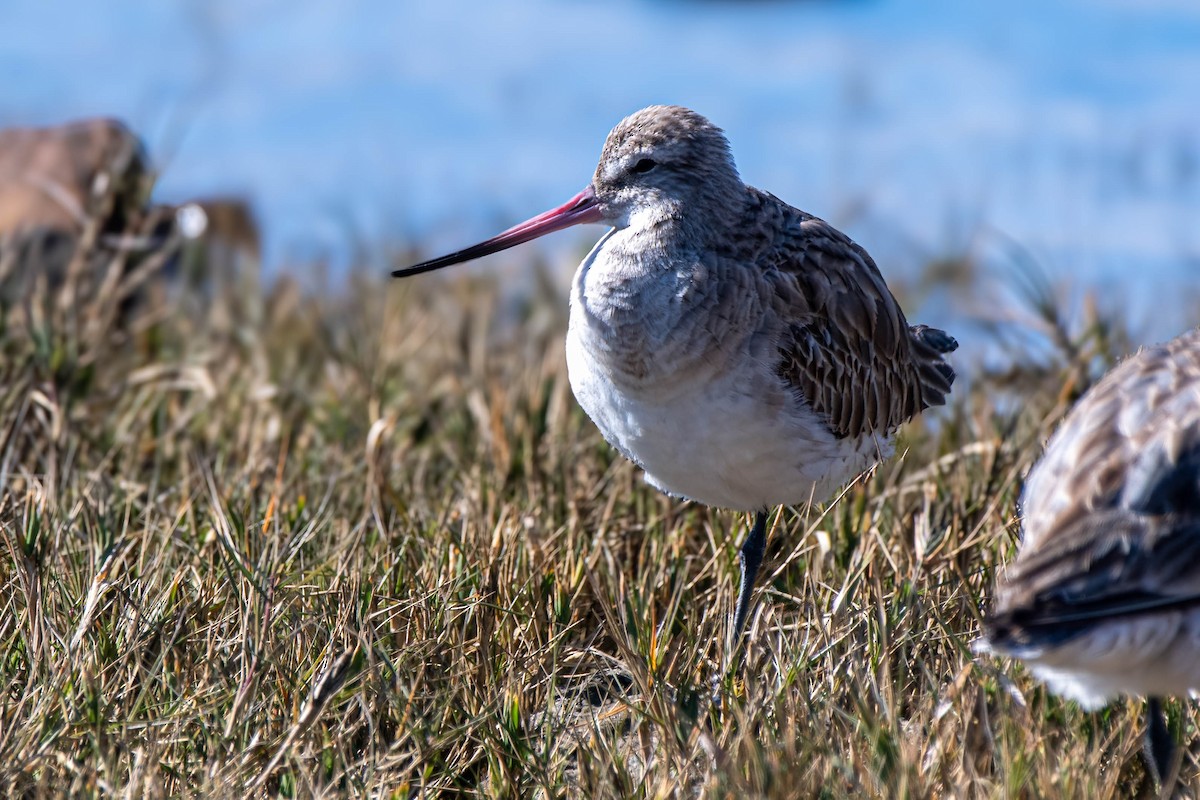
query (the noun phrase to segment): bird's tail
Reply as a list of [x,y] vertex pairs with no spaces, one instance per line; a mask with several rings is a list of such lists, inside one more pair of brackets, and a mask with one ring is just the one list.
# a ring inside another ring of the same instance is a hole
[[957,349],[958,343],[954,338],[942,330],[923,325],[910,326],[910,332],[913,344],[913,353],[917,362],[921,381],[922,401],[923,407],[944,405],[956,376],[954,369],[943,356]]

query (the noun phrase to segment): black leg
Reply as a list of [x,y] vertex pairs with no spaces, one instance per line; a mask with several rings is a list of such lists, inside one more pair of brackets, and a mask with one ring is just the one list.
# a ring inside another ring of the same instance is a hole
[[755,580],[765,552],[767,513],[760,510],[756,515],[753,527],[749,535],[742,545],[740,553],[740,563],[741,569],[739,593],[734,613],[731,648],[736,650],[740,642],[747,619]]
[[1174,754],[1175,745],[1167,725],[1160,698],[1150,697],[1147,701],[1145,716],[1147,725],[1144,744],[1144,754],[1157,785],[1161,787],[1169,775]]

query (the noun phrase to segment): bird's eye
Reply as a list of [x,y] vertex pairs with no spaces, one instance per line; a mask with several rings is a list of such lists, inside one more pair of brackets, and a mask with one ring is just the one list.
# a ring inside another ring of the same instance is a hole
[[631,170],[634,173],[645,173],[655,168],[658,164],[654,160],[647,158],[642,158],[634,164]]

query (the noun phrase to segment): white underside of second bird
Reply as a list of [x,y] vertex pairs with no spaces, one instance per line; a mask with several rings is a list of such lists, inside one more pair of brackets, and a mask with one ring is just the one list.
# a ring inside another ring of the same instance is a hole
[[1075,700],[1086,709],[1097,709],[1117,696],[1185,696],[1200,689],[1197,666],[1200,662],[1200,611],[1158,614],[1104,623],[1060,646],[1037,648],[1011,653],[1025,660],[1033,673],[1057,693]]
[[748,511],[826,500],[834,491],[892,453],[892,439],[874,435],[838,439],[826,423],[773,373],[773,368],[747,351],[703,361],[681,370],[659,360],[656,365],[662,372],[659,380],[627,381],[604,360],[601,338],[611,334],[600,317],[605,310],[597,307],[597,287],[589,285],[589,275],[609,241],[622,231],[610,231],[580,265],[573,284],[566,350],[569,378],[575,397],[609,442],[644,470],[648,482],[665,492],[713,506]]

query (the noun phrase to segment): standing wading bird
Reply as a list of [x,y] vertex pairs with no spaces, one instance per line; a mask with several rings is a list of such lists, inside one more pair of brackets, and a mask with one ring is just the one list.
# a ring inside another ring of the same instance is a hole
[[1086,393],[1048,443],[1044,456],[1029,474],[1023,494],[1023,537],[1017,557],[998,581],[992,616],[987,622],[981,649],[1023,658],[1052,691],[1076,700],[1086,708],[1098,708],[1120,694],[1148,697],[1145,755],[1160,786],[1169,776],[1174,746],[1162,714],[1160,698],[1200,689],[1200,329],[1130,357]]
[[649,482],[664,492],[715,506],[756,513],[753,527],[741,550],[741,579],[732,628],[732,646],[739,645],[766,539],[767,511],[777,505],[824,501],[833,491],[891,453],[894,429],[924,409],[944,403],[955,374],[942,355],[955,350],[957,342],[939,329],[909,325],[872,259],[862,248],[827,223],[741,182],[723,132],[696,112],[677,106],[651,106],[624,119],[608,135],[591,184],[565,204],[467,249],[392,273],[401,278],[478,258],[576,224],[602,222],[612,227],[581,263],[573,281],[566,348],[569,379],[576,398],[610,444],[643,469]]

